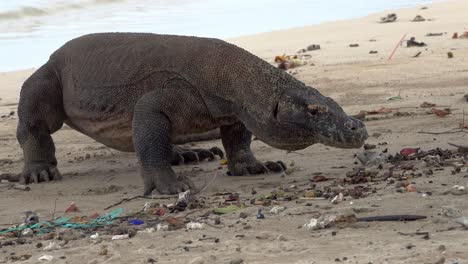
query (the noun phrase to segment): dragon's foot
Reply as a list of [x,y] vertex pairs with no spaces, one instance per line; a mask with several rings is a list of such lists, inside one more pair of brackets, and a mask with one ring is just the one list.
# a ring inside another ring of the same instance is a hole
[[26,164],[19,178],[19,183],[24,184],[44,182],[48,182],[52,180],[61,180],[62,176],[58,169],[53,165],[46,163],[29,163],[31,164]]
[[195,187],[191,180],[184,176],[177,176],[171,168],[170,170],[155,170],[154,172],[150,173],[147,172],[143,173],[144,181],[144,195],[147,196],[153,194],[175,194],[183,192],[192,189]]
[[224,158],[224,154],[221,149],[217,147],[213,147],[209,149],[205,149],[195,148],[193,149],[176,146],[173,147],[172,162],[171,160],[172,165],[178,165],[186,163],[197,163],[204,160],[213,161],[215,158],[215,156],[219,156],[220,158]]
[[238,162],[230,165],[228,175],[237,176],[249,175],[258,174],[263,174],[273,172],[282,172],[286,169],[286,165],[281,161],[274,162],[272,161],[268,161],[264,163],[257,160],[247,162]]

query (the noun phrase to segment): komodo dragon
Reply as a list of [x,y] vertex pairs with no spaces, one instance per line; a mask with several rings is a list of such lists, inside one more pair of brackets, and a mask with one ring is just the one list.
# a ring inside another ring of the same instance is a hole
[[[63,123],[109,147],[123,151],[135,151],[141,164],[144,183],[144,193],[148,195],[155,191],[164,194],[173,194],[192,188],[192,182],[186,177],[176,175],[171,166],[183,157],[192,160],[190,150],[174,150],[172,144],[182,143],[184,136],[205,132],[219,128],[228,163],[228,169],[232,175],[256,174],[284,170],[281,162],[260,162],[254,156],[250,147],[252,133],[261,140],[274,147],[286,150],[300,150],[317,143],[343,148],[359,148],[367,137],[367,130],[362,122],[347,115],[336,102],[245,50],[221,40],[207,38],[139,33],[100,33],[87,35],[71,40],[52,54],[47,62],[26,80],[22,87],[18,110],[19,118],[17,138],[24,152],[24,168],[18,180],[23,183],[47,181],[62,178],[56,167],[55,147],[51,135],[62,127]],[[213,153],[207,150],[194,150],[202,157],[212,157]],[[214,148],[213,152],[217,154],[221,150]]]

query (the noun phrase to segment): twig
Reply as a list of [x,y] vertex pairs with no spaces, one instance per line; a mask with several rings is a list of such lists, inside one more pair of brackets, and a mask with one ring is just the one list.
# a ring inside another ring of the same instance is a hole
[[410,233],[398,232],[398,234],[406,236],[416,236],[414,235],[418,236],[421,235],[423,239],[429,239],[430,237],[430,236],[429,232],[418,232]]
[[139,196],[135,196],[130,198],[124,198],[120,200],[120,201],[109,206],[103,209],[103,210],[107,210],[118,205],[122,204],[122,203],[130,201],[136,199],[140,198],[147,199],[152,199],[141,195],[137,195]]
[[465,108],[463,108],[463,112],[462,121],[461,131],[463,131],[465,127]]
[[435,132],[423,131],[419,131],[416,133],[423,134],[439,135],[442,134],[451,134],[458,133],[462,132],[465,133],[468,131],[464,131],[461,129],[454,129],[456,130],[452,130],[440,132]]
[[300,155],[304,155],[305,154],[301,153],[295,151],[287,151],[286,154],[288,154],[292,153]]
[[211,180],[211,181],[206,184],[198,191],[193,193],[193,195],[199,194],[200,193],[205,190],[208,186],[212,184],[216,178],[217,178],[218,174],[215,174]]
[[418,215],[384,215],[382,216],[373,216],[367,217],[357,218],[357,221],[364,222],[384,221],[413,221],[427,218],[426,216]]
[[56,207],[58,198],[56,198],[54,202],[54,207],[52,215],[51,221],[55,219]]

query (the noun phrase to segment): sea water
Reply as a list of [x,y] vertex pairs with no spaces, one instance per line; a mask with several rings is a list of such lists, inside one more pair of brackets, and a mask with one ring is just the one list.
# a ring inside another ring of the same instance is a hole
[[388,9],[407,7],[433,2],[428,0],[259,0],[93,0],[0,0],[0,72],[33,67],[37,67],[46,62],[51,53],[72,38],[89,33],[102,32],[146,32],[202,36],[207,37],[228,38],[337,20],[353,18]]

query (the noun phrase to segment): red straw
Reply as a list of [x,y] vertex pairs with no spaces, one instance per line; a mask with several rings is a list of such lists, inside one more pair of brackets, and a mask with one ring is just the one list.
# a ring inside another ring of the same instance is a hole
[[400,41],[399,41],[394,49],[390,55],[388,59],[389,60],[391,60],[393,56],[397,50],[400,45],[401,47],[401,44],[408,33],[407,33],[405,34],[404,34]]

